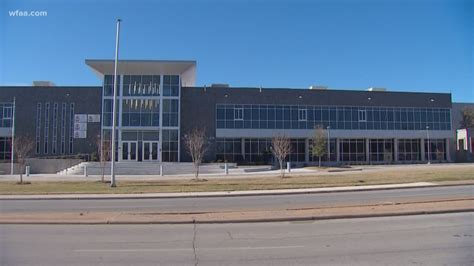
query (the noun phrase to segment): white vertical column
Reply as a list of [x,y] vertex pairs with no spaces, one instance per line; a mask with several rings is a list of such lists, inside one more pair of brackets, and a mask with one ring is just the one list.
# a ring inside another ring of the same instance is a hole
[[336,162],[340,162],[340,139],[338,138],[336,138],[336,152],[335,150],[336,156]]
[[160,74],[159,96],[159,162],[162,162],[162,150],[163,144],[162,146],[163,138],[163,134],[162,130],[163,124],[163,85],[164,79],[162,74]]

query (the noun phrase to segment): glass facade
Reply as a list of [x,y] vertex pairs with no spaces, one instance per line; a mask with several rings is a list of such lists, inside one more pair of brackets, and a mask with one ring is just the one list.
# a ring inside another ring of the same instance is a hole
[[[179,115],[180,75],[121,75],[118,83],[116,124],[118,128],[118,148],[122,150],[119,160],[145,161],[151,160],[179,161]],[[102,123],[103,131],[108,130],[112,127],[113,107],[113,75],[105,75],[103,86],[103,102]],[[137,136],[157,135],[151,139],[146,140],[139,137],[130,138],[131,132]]]
[[217,138],[216,141],[216,160],[224,162],[226,161],[231,162],[240,162],[244,161],[243,158],[241,149],[242,147],[242,142],[240,138]]
[[331,129],[362,130],[425,130],[427,125],[432,130],[451,130],[451,116],[450,109],[446,108],[376,107],[363,106],[359,107],[341,106],[272,105],[252,105],[218,104],[216,107],[216,127],[222,129],[226,128],[233,129],[314,129],[318,124],[325,128],[329,125]]
[[424,150],[425,152],[425,157],[428,161],[428,157],[430,161],[441,161],[446,160],[446,141],[443,139],[428,139],[430,140],[425,140],[424,144],[425,146]]
[[366,150],[365,139],[341,139],[340,142],[340,147],[339,151],[340,161],[347,162],[361,162],[366,161]]
[[398,160],[403,162],[404,161],[420,161],[421,159],[420,140],[418,139],[399,139],[398,142]]
[[0,112],[1,110],[0,117],[0,127],[5,127],[7,128],[12,127],[13,107],[13,104],[11,103],[0,103]]
[[394,159],[394,148],[393,139],[370,139],[369,141],[369,145],[370,161],[375,162],[392,162]]
[[0,137],[0,161],[11,160],[11,138],[9,137]]

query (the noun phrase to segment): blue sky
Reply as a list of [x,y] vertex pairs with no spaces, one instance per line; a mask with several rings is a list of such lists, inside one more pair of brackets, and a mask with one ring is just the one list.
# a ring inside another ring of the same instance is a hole
[[[228,83],[233,86],[249,86],[306,88],[311,85],[323,85],[338,89],[364,89],[370,87],[385,87],[390,90],[411,91],[451,92],[456,102],[474,102],[474,5],[472,0],[434,0],[360,1],[341,0],[331,1],[279,0],[275,1],[251,0],[123,1],[41,1],[3,0],[0,4],[0,85],[30,85],[32,80],[50,80],[59,85],[100,85],[100,81],[84,63],[85,58],[114,58],[115,18],[122,18],[120,59],[164,59],[197,60],[197,85],[216,83]],[[10,17],[8,11],[27,10],[48,11],[48,17]]]

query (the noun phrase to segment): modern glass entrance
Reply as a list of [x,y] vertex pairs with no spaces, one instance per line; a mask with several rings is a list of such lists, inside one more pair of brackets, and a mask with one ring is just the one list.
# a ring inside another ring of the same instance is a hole
[[159,158],[159,151],[158,153],[159,142],[157,141],[144,141],[142,150],[143,154],[142,155],[143,161],[157,161]]
[[121,145],[122,151],[122,155],[121,160],[124,161],[137,161],[138,147],[138,142],[136,141],[124,141],[126,142],[122,142],[122,147]]

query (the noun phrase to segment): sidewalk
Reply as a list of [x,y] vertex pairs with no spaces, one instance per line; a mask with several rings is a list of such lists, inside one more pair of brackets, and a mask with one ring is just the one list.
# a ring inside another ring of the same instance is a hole
[[249,196],[272,195],[299,194],[318,193],[344,192],[357,191],[382,190],[408,188],[417,188],[434,186],[438,186],[438,184],[429,182],[418,182],[414,183],[395,184],[381,185],[350,186],[340,187],[309,188],[303,189],[287,189],[265,190],[230,191],[216,192],[199,192],[177,193],[153,193],[131,194],[69,194],[47,195],[0,195],[0,200],[31,200],[78,199],[135,199],[158,198],[184,198],[207,197]]

